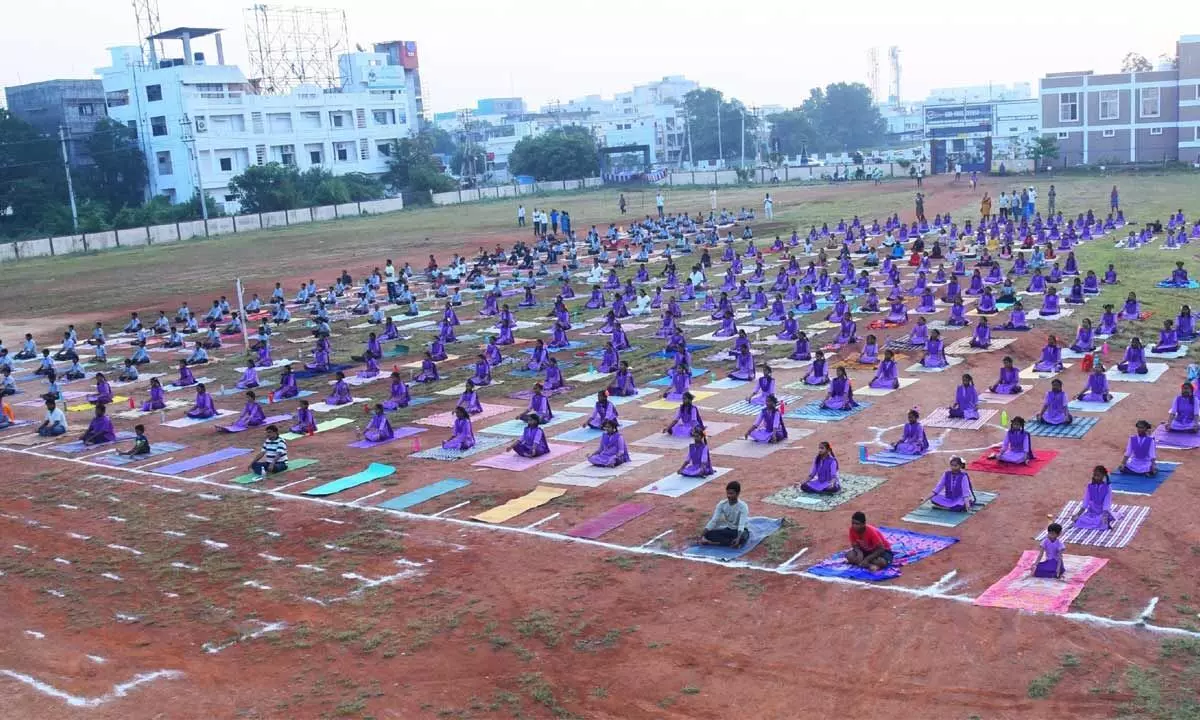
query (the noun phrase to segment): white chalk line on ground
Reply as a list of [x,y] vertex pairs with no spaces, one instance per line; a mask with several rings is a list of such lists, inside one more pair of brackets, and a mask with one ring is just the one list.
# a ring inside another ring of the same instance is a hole
[[[913,597],[941,600],[972,605],[975,598],[927,588],[915,588],[892,584],[872,583],[842,578],[819,576],[788,568],[768,567],[741,561],[726,561],[698,556],[690,556],[646,546],[628,546],[534,529],[485,523],[439,515],[426,515],[376,506],[359,506],[327,498],[287,494],[274,489],[223,483],[212,480],[171,476],[135,468],[118,468],[122,472],[190,484],[200,484],[254,494],[267,495],[281,500],[296,501],[327,507],[382,513],[408,520],[442,523],[479,531],[517,534],[571,544],[583,545],[622,553],[665,557],[677,560],[800,578],[812,582],[854,587],[862,590],[894,593]],[[1200,632],[1183,628],[1150,624],[1143,616],[1129,621],[1079,612],[1046,615],[1074,622],[1102,627],[1142,629],[1156,634],[1200,638]],[[68,463],[113,472],[113,468],[74,458],[54,456],[32,450],[0,446],[0,452]]]
[[111,690],[103,695],[94,697],[83,697],[74,695],[39,680],[29,675],[5,668],[0,668],[0,676],[7,677],[24,684],[45,695],[61,700],[71,707],[88,708],[99,707],[116,699],[125,697],[138,686],[161,679],[176,679],[182,677],[184,673],[173,670],[159,670],[135,675],[130,681],[112,686]]

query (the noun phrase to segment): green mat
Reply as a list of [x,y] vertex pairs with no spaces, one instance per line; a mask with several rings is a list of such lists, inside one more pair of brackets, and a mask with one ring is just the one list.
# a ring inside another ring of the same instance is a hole
[[[329,430],[335,429],[354,422],[353,418],[339,417],[317,423],[316,429],[316,433],[320,433]],[[289,432],[280,436],[285,440],[290,441],[301,439],[306,435]]]
[[[278,473],[268,476],[275,476],[284,474],[291,471],[315,465],[318,461],[314,459],[293,459],[288,461],[288,468],[282,473]],[[232,482],[245,485],[252,484],[259,482],[264,479],[253,473],[249,473],[232,479]]]
[[371,463],[366,469],[355,474],[335,480],[302,493],[307,496],[325,496],[330,495],[365,484],[374,480],[389,476],[395,472],[395,468],[389,465],[378,463]]
[[918,523],[935,525],[943,527],[956,527],[981,510],[997,498],[997,493],[975,490],[976,501],[967,512],[957,512],[934,507],[928,500],[918,508],[902,518],[904,521]]
[[783,488],[771,495],[763,498],[764,502],[791,508],[804,509],[822,512],[832,510],[845,503],[876,488],[885,482],[885,478],[844,473],[838,472],[842,491],[830,495],[807,493],[800,490],[798,485],[791,485]]

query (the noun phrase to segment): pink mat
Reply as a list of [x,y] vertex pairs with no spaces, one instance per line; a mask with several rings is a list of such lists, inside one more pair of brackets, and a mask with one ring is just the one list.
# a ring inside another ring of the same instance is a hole
[[1164,424],[1160,424],[1155,430],[1154,437],[1164,449],[1194,449],[1200,447],[1200,433],[1188,433],[1168,431]]
[[1079,595],[1087,581],[1107,563],[1108,559],[1086,556],[1064,555],[1065,575],[1060,579],[1031,577],[1030,572],[1039,553],[1030,550],[1023,553],[1015,568],[974,600],[976,605],[1007,608],[1029,611],[1061,614],[1067,612],[1074,599]]
[[652,506],[638,503],[623,503],[568,530],[566,534],[575,537],[595,539],[620,526],[651,511]]
[[[519,408],[513,406],[481,403],[482,412],[471,415],[472,423],[498,415],[518,412]],[[449,428],[453,427],[454,417],[453,412],[443,412],[416,420],[418,424]]]
[[217,425],[216,430],[220,432],[229,433],[237,433],[252,429],[262,429],[269,425],[276,423],[281,423],[289,421],[292,416],[288,414],[282,414],[284,415],[267,416],[260,425],[254,426],[248,426],[235,423],[228,425]]
[[364,448],[370,448],[390,443],[396,440],[415,435],[419,433],[425,432],[425,428],[403,427],[393,428],[393,437],[382,441],[371,441],[364,439],[355,442],[348,445],[348,447],[363,449]]
[[521,457],[510,451],[505,452],[473,463],[474,466],[500,469],[520,472],[528,470],[538,465],[577,450],[582,449],[582,445],[567,443],[563,444],[557,443],[548,443],[550,453],[534,458]]

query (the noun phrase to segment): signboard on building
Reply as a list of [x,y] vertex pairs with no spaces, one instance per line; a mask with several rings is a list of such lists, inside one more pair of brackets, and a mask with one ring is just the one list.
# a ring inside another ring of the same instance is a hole
[[925,106],[925,124],[948,125],[954,124],[969,125],[977,125],[983,123],[990,123],[993,117],[993,105],[989,103],[966,103],[953,105],[931,106]]

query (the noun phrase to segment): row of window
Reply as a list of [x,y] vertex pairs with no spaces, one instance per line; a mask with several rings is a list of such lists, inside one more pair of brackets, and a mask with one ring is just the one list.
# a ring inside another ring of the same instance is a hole
[[[1149,128],[1149,135],[1154,136],[1159,136],[1163,134],[1163,127],[1155,127],[1153,128]],[[1102,131],[1102,137],[1107,138],[1112,138],[1116,136],[1116,129],[1107,129]],[[1069,131],[1059,131],[1057,135],[1059,139],[1069,139],[1071,132]]]
[[[1161,88],[1155,87],[1137,88],[1139,103],[1139,118],[1156,118],[1161,116]],[[1099,120],[1116,120],[1120,118],[1120,90],[1098,90]],[[1076,92],[1059,93],[1059,122],[1076,122],[1080,120],[1080,93]]]
[[[332,158],[334,163],[348,163],[370,159],[369,149],[370,141],[366,139],[355,141],[333,142],[332,147]],[[283,165],[297,166],[296,145],[287,144],[268,147],[261,145],[256,148],[255,158],[258,163],[275,162]],[[222,173],[234,173],[243,171],[250,163],[250,155],[246,149],[217,150],[216,167]],[[326,160],[324,143],[311,143],[303,146],[311,166],[322,166]],[[169,176],[173,174],[173,159],[170,151],[157,151],[156,156],[156,171],[159,176]],[[379,157],[391,157],[394,140],[376,141],[376,151]]]

